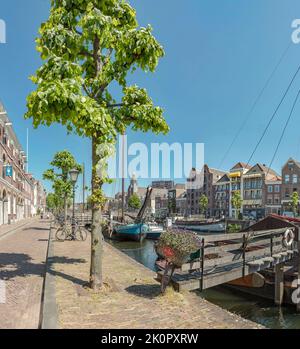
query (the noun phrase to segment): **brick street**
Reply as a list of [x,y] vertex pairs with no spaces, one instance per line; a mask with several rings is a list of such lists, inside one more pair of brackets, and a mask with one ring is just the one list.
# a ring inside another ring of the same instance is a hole
[[56,279],[56,300],[58,308],[58,328],[117,328],[121,329],[142,328],[150,329],[169,328],[185,329],[190,328],[262,328],[261,326],[231,313],[203,299],[192,293],[181,294],[169,291],[165,297],[161,297],[159,285],[154,279],[155,273],[118,251],[109,245],[105,244],[105,254],[103,263],[105,288],[99,293],[94,293],[85,287],[88,280],[89,270],[90,241],[82,242],[59,242],[53,241],[54,249],[53,263],[51,267]]
[[40,220],[36,218],[24,222],[20,222],[15,225],[1,227],[0,232],[0,280],[5,281],[6,295],[6,302],[0,305],[0,329],[18,329],[22,328],[29,329],[35,329],[39,327],[42,290],[45,271],[45,264],[49,234],[49,222]]

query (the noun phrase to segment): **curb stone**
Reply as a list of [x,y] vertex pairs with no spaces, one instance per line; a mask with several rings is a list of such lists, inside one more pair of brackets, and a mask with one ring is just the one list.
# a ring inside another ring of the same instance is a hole
[[53,243],[53,234],[51,228],[49,228],[49,235],[48,248],[46,262],[46,271],[43,289],[42,302],[41,316],[41,320],[40,329],[58,329],[57,313],[56,294],[55,279],[55,275],[51,271],[51,265],[54,252]]

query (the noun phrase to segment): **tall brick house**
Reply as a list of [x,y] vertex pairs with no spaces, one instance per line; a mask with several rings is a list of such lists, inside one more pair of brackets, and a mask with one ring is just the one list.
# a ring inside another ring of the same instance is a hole
[[[282,168],[282,177],[281,196],[281,200],[282,212],[292,212],[290,204],[291,196],[293,192],[298,192],[300,197],[300,163],[292,158],[289,158]],[[299,214],[299,208],[298,211]]]
[[[265,216],[267,212],[266,209],[267,190],[270,186],[275,187],[281,181],[281,177],[273,170],[261,164],[256,164],[243,175],[243,213],[250,214],[257,218],[261,218]],[[280,193],[274,193],[274,197],[279,194]]]
[[282,182],[281,178],[278,178],[278,180],[266,180],[265,183],[265,213],[266,215],[271,214],[280,214],[282,213],[281,206],[281,190]]
[[[218,180],[226,174],[226,172],[208,167],[208,165],[204,165],[203,170],[199,171],[195,169],[192,169],[190,177],[187,184],[194,182],[197,183],[197,182],[201,183],[201,186],[191,187],[187,186],[187,214],[190,215],[196,214],[200,214],[200,210],[199,201],[201,196],[204,195],[208,198],[208,205],[206,213],[208,217],[214,216],[215,198],[214,186]],[[199,180],[200,176],[202,178]]]
[[224,216],[227,217],[229,216],[230,196],[230,180],[229,175],[225,174],[215,183],[214,188],[214,216],[216,217],[220,217]]

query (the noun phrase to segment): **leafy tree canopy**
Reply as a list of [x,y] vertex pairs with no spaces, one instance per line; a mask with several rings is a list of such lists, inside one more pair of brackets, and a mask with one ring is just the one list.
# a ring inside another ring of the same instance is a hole
[[[163,116],[163,109],[155,105],[145,89],[127,83],[127,75],[137,69],[154,72],[158,64],[160,58],[164,56],[164,50],[152,34],[152,27],[139,27],[135,11],[126,0],[52,0],[49,19],[41,25],[37,42],[37,49],[45,62],[31,79],[36,85],[36,89],[28,96],[26,118],[32,118],[34,127],[59,123],[66,126],[67,130],[92,139],[92,240],[90,277],[91,287],[95,289],[102,285],[102,267],[101,208],[105,199],[102,189],[103,183],[108,182],[107,167],[107,158],[112,155],[114,142],[118,133],[124,133],[130,126],[133,130],[150,131],[157,133],[167,133],[169,128]],[[117,85],[121,91],[121,97],[118,101],[113,97],[111,87]]]
[[52,182],[52,187],[56,195],[62,197],[71,195],[72,185],[70,180],[68,177],[69,171],[75,167],[80,173],[82,171],[82,167],[76,161],[73,155],[69,151],[65,150],[56,153],[53,159],[50,164],[50,165],[54,167],[47,170],[43,173],[43,179],[47,180]]
[[[159,132],[167,133],[169,129],[163,117],[163,109],[154,105],[146,90],[135,85],[127,86],[126,76],[129,71],[133,72],[138,68],[153,72],[164,52],[162,47],[153,36],[151,27],[138,27],[135,10],[125,1],[119,0],[53,0],[49,19],[41,25],[40,36],[37,40],[37,49],[41,54],[41,58],[47,61],[31,79],[37,86],[37,90],[31,93],[28,98],[26,118],[32,117],[34,126],[49,125],[54,122],[65,124],[69,132],[74,130],[77,134],[98,139],[99,144],[114,139],[117,133],[121,133],[129,126],[136,130]],[[114,99],[109,90],[109,85],[115,81],[123,90],[122,100],[118,104]]]
[[201,213],[202,213],[207,209],[208,205],[208,199],[206,195],[202,194],[199,200],[199,205]]
[[232,197],[231,202],[233,207],[238,210],[241,209],[242,204],[242,200],[240,191],[234,191],[232,195]]
[[141,206],[141,201],[137,194],[133,193],[135,194],[131,195],[128,201],[128,206],[131,208],[135,209],[139,209]]

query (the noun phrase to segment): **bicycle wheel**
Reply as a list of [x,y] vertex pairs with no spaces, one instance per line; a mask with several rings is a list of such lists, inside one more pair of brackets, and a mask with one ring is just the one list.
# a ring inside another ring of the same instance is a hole
[[85,241],[87,238],[87,233],[85,229],[79,228],[77,228],[75,234],[76,240],[81,241]]
[[65,228],[61,227],[57,229],[55,236],[58,241],[65,241],[66,237],[67,237],[67,233]]

